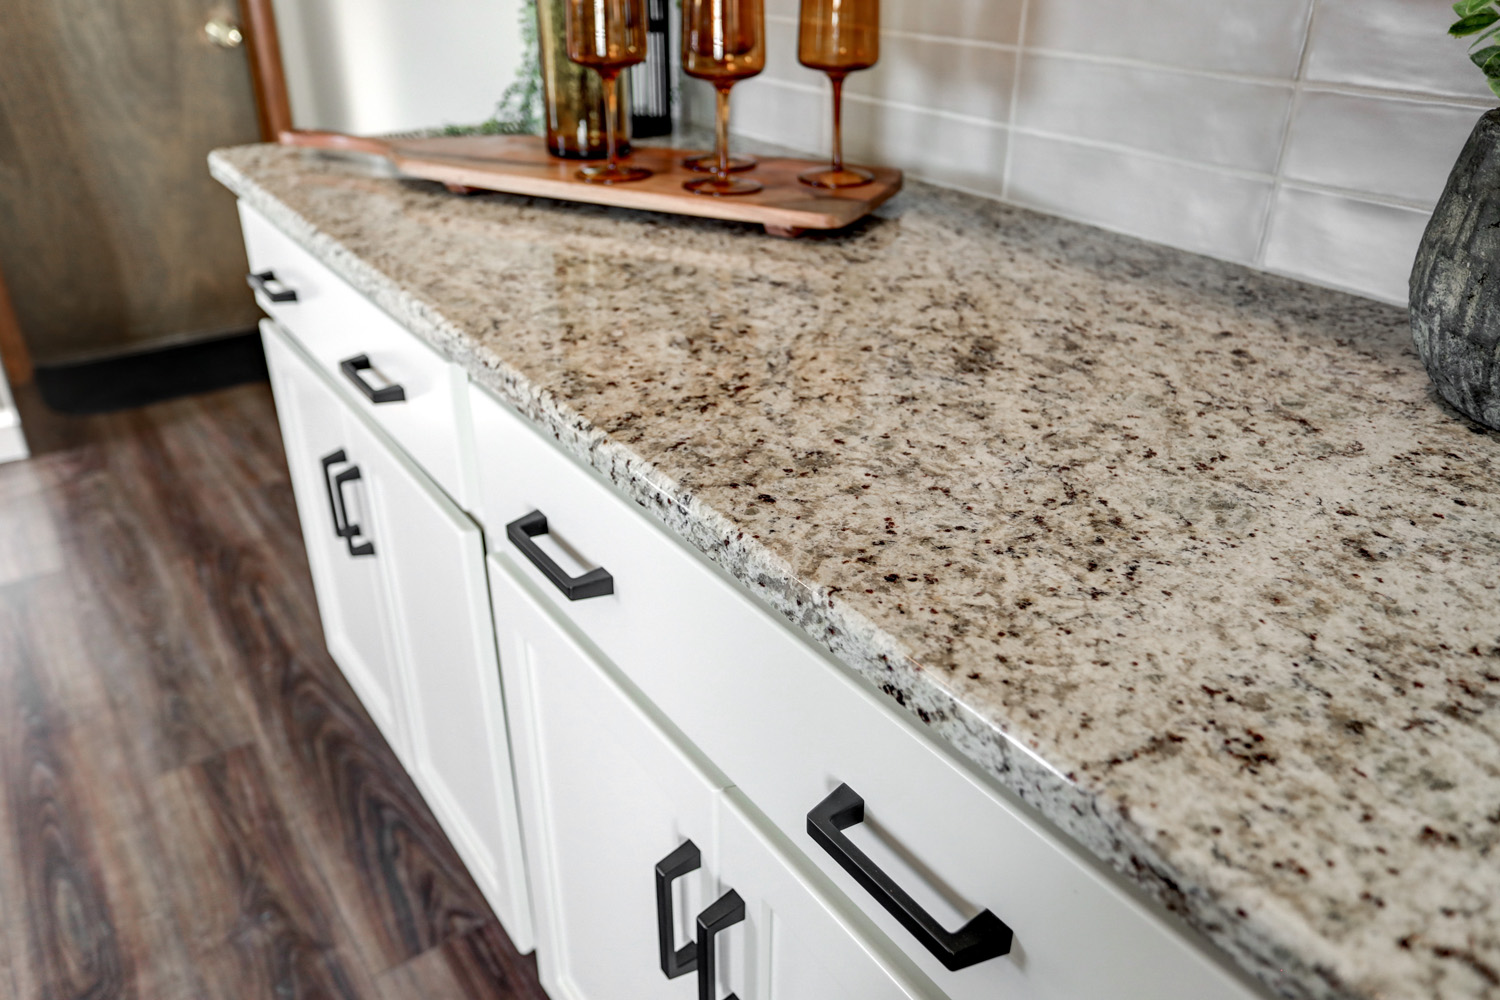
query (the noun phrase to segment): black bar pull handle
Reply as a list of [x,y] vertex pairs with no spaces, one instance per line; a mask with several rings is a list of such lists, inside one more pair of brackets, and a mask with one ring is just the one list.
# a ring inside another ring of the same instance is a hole
[[362,480],[362,475],[358,466],[352,466],[334,477],[334,488],[339,502],[338,506],[343,513],[343,527],[341,532],[346,542],[350,556],[354,557],[371,556],[375,555],[375,549],[371,541],[356,543],[354,539],[362,533],[361,527],[350,522],[348,518],[348,509],[344,488],[350,482]]
[[276,277],[274,271],[267,270],[262,272],[254,273],[247,275],[247,284],[255,291],[265,295],[273,302],[296,302],[298,298],[297,292],[283,285]]
[[[698,1000],[716,1000],[716,960],[715,939],[719,933],[744,920],[746,914],[744,901],[732,888],[697,916],[696,960],[698,976]],[[723,1000],[737,1000],[736,994],[731,993]]]
[[533,511],[506,525],[507,537],[546,578],[570,600],[574,601],[614,594],[613,578],[604,568],[597,568],[577,577],[571,577],[532,540],[536,536],[548,534],[547,517],[541,511]]
[[864,822],[865,801],[846,784],[842,784],[807,814],[807,833],[822,847],[932,954],[950,971],[957,971],[1009,953],[1013,937],[1013,931],[987,908],[956,931],[950,933],[922,908],[841,831]]
[[399,384],[393,384],[378,388],[364,380],[360,372],[370,369],[372,365],[367,355],[361,354],[344,360],[340,364],[341,373],[360,390],[372,403],[379,404],[404,401],[406,397],[404,387]]
[[675,922],[673,912],[672,883],[677,879],[699,869],[701,865],[700,851],[691,840],[687,840],[655,866],[655,880],[660,962],[663,974],[670,980],[694,971],[697,967],[696,943],[691,942],[679,949],[675,949]]
[[321,458],[323,479],[332,517],[335,537],[343,539],[347,537],[345,515],[341,510],[341,504],[335,493],[335,488],[330,466],[347,462],[346,454],[341,448]]

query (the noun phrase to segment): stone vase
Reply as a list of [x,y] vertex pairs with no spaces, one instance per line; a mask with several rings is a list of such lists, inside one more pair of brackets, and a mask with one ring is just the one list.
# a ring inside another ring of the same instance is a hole
[[1481,116],[1457,161],[1423,237],[1410,280],[1410,315],[1416,348],[1441,397],[1468,417],[1492,429],[1500,429],[1500,108]]

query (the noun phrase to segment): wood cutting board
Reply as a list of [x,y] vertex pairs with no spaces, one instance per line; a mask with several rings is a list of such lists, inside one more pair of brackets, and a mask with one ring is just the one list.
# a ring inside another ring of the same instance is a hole
[[836,230],[858,221],[898,192],[904,183],[901,170],[871,167],[875,180],[857,187],[826,191],[799,183],[797,174],[828,162],[785,158],[761,158],[757,167],[746,175],[762,182],[765,190],[751,195],[717,197],[694,194],[683,189],[683,182],[705,176],[682,167],[682,160],[703,151],[637,146],[627,162],[653,170],[652,178],[620,185],[589,184],[576,178],[581,162],[552,157],[538,136],[450,136],[390,140],[321,132],[287,131],[280,134],[282,144],[325,150],[360,152],[385,157],[405,176],[441,182],[456,192],[484,190],[675,214],[759,224],[771,235],[791,237],[809,230]]

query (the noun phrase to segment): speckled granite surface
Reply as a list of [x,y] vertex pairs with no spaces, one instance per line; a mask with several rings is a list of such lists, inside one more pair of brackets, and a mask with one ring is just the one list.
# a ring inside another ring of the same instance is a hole
[[1301,997],[1500,997],[1500,558],[1500,435],[1479,432],[1435,400],[1401,311],[914,183],[872,223],[838,238],[780,241],[743,228],[491,196],[467,199],[375,175],[366,165],[269,147],[215,153],[215,175],[432,344],[509,399],[711,557],[744,580],[992,775],[1201,929],[1282,994]]

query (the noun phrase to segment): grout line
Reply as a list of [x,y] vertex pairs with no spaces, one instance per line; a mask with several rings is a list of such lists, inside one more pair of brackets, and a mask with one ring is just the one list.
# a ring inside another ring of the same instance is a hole
[[1319,8],[1319,0],[1310,0],[1304,26],[1302,43],[1295,82],[1286,114],[1272,178],[1271,192],[1260,222],[1260,231],[1253,262],[1256,267],[1263,267],[1268,251],[1277,205],[1282,187],[1282,177],[1293,127],[1302,105],[1303,85]]
[[1283,178],[1278,186],[1282,190],[1300,191],[1340,197],[1350,200],[1429,215],[1433,212],[1436,203],[1432,200],[1420,200],[1344,187],[1324,183]]
[[[881,39],[909,40],[1004,52],[1012,52],[1020,48],[1018,44],[993,41],[985,39],[967,38],[910,31],[901,29],[882,28],[879,32]],[[791,26],[799,26],[798,18],[788,15],[773,15],[768,14],[765,18],[767,22]]]
[[[849,92],[845,96],[846,101],[923,114],[962,125],[1003,130],[1009,133],[1041,138],[1069,145],[1180,166],[1226,177],[1268,183],[1275,190],[1285,187],[1338,196],[1364,202],[1428,213],[1434,208],[1431,201],[1384,194],[1352,187],[1280,177],[1279,164],[1276,173],[1253,170],[1195,160],[1113,142],[996,121],[976,116]],[[770,79],[758,79],[761,85],[815,95],[821,94],[821,90],[815,86]],[[768,142],[778,142],[777,138],[745,132],[746,137]],[[1010,200],[1010,191],[1007,183],[1000,198]],[[1287,119],[1289,125],[1293,116],[1289,108]],[[1007,142],[1007,161],[1011,153]]]
[[1346,96],[1364,97],[1409,103],[1481,110],[1490,110],[1496,105],[1493,98],[1454,96],[1395,88],[1385,88],[1362,85],[1311,80],[1303,83],[1301,89],[1310,92],[1335,94]]
[[1012,91],[1007,124],[1010,130],[1007,134],[1001,179],[1001,200],[1009,200],[1011,192],[1011,181],[1014,158],[1015,140],[1020,102],[1020,94],[1022,78],[1022,64],[1026,54],[1025,48],[1030,0],[1023,0],[1018,25],[1017,44],[1012,82]]

